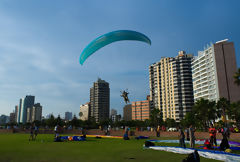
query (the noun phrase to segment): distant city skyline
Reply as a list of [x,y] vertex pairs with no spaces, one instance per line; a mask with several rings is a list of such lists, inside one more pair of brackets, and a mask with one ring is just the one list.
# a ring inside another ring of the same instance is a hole
[[[120,95],[120,91],[128,88],[130,102],[144,100],[150,92],[149,87],[148,66],[158,61],[163,57],[174,57],[178,51],[184,50],[196,56],[209,42],[216,42],[227,38],[234,43],[237,65],[240,66],[240,24],[238,20],[240,1],[236,0],[230,1],[217,1],[219,2],[204,0],[195,2],[188,0],[183,2],[178,0],[168,1],[140,1],[136,0],[108,1],[80,1],[74,0],[70,2],[45,0],[39,1],[14,0],[10,1],[0,1],[0,90],[0,114],[8,115],[15,109],[15,105],[19,105],[19,99],[27,95],[36,96],[36,103],[40,102],[43,109],[42,116],[52,113],[55,117],[60,114],[63,119],[65,111],[70,111],[78,117],[80,105],[89,102],[90,89],[94,81],[100,76],[110,84],[110,109],[115,108],[121,115],[125,104]],[[127,41],[114,43],[99,50],[94,56],[90,56],[82,67],[78,62],[80,54],[87,44],[97,37],[101,35],[116,30],[134,30],[147,35],[153,41],[151,46],[141,42]]]

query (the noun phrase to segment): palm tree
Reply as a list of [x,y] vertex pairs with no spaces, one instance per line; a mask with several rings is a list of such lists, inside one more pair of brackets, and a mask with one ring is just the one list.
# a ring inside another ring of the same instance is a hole
[[231,107],[229,114],[229,117],[234,120],[236,120],[237,123],[240,124],[240,101],[239,101],[235,103],[233,103],[230,105]]
[[189,111],[191,112],[187,112],[184,118],[185,119],[182,119],[180,123],[182,126],[189,127],[191,125],[197,126],[195,116],[193,111]]
[[208,127],[210,123],[216,119],[216,105],[215,101],[210,101],[207,99],[202,98],[196,102],[193,107],[193,113],[195,116],[195,118],[200,125],[198,126],[204,126],[204,128]]
[[79,112],[79,117],[81,118],[83,116],[83,112]]
[[239,87],[240,83],[240,67],[236,73],[235,72],[234,79],[235,79],[234,83],[236,83]]
[[218,100],[217,105],[217,113],[218,117],[222,117],[223,122],[226,124],[226,115],[228,115],[230,111],[230,100],[229,102],[226,98],[222,97]]

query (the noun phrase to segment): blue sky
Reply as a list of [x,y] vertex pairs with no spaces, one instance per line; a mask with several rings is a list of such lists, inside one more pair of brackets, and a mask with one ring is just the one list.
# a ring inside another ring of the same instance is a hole
[[[66,110],[78,114],[80,105],[89,101],[89,90],[93,83],[99,77],[110,83],[110,107],[117,109],[121,114],[124,103],[120,95],[120,91],[128,88],[131,101],[144,100],[149,93],[148,65],[158,61],[164,56],[169,57],[176,56],[179,50],[184,50],[197,56],[197,50],[202,50],[208,43],[218,41],[227,38],[235,43],[238,66],[240,62],[240,30],[239,11],[240,1],[236,0],[227,1],[223,0],[215,1],[204,0],[198,1],[186,0],[182,1],[176,0],[151,0],[147,1],[139,0],[123,0],[119,1],[101,0],[37,0],[0,0],[0,114],[8,114],[13,111],[15,105],[19,105],[19,99],[27,95],[32,95],[36,96],[36,102],[40,102],[43,106],[43,116],[50,113],[63,115]],[[135,30],[144,33],[153,41],[151,46],[141,42],[125,41],[113,43],[101,49],[87,59],[82,67],[78,62],[80,54],[86,45],[98,36],[114,30]]]

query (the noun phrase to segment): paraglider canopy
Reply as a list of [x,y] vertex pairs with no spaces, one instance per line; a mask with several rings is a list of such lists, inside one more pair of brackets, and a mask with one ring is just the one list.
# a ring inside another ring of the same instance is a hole
[[94,40],[87,46],[86,47],[81,54],[80,57],[79,61],[82,66],[84,62],[90,55],[91,55],[99,49],[109,44],[117,41],[126,40],[130,40],[141,41],[149,44],[150,46],[151,44],[151,40],[145,35],[141,33],[135,31],[127,30],[119,30],[111,32],[110,32],[103,35],[99,37]]

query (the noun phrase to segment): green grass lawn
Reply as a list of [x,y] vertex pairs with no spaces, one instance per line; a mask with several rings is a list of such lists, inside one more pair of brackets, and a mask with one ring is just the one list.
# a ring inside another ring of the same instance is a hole
[[[70,162],[81,161],[94,161],[98,162],[105,161],[119,162],[126,161],[134,161],[138,162],[145,161],[149,162],[152,161],[168,161],[179,162],[183,160],[187,155],[176,154],[168,152],[143,149],[143,145],[145,140],[138,140],[132,139],[128,141],[124,141],[123,139],[105,139],[87,138],[87,141],[83,141],[77,142],[78,141],[64,142],[53,142],[53,135],[47,135],[39,134],[36,141],[28,141],[29,134],[0,134],[0,162],[55,162],[61,162],[66,161]],[[216,160],[206,159],[201,157],[201,162],[214,161]]]

